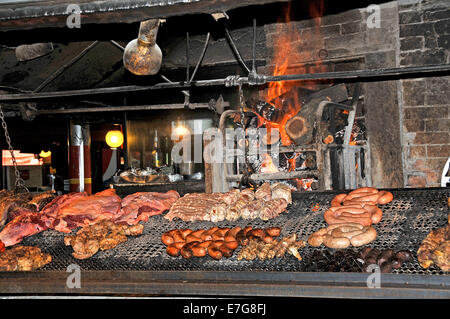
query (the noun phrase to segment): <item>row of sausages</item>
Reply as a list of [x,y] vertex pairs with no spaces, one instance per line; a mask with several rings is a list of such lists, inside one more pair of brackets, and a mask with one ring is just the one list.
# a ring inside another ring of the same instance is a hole
[[366,226],[356,223],[342,223],[338,224],[335,224],[319,230],[313,233],[308,239],[308,243],[312,246],[317,247],[323,244],[329,248],[346,248],[350,246],[359,247],[367,244],[376,239],[377,234],[375,229],[370,226]]
[[386,191],[380,191],[375,188],[369,187],[365,187],[354,190],[348,194],[345,193],[335,196],[331,202],[331,206],[324,214],[324,218],[328,225],[332,225],[342,223],[357,223],[366,226],[370,226],[373,224],[377,224],[382,218],[382,211],[376,204],[386,204],[393,200],[393,193]]
[[201,229],[197,230],[185,229],[176,229],[166,232],[161,236],[161,240],[166,246],[166,252],[171,256],[176,257],[181,255],[183,258],[202,257],[208,255],[213,258],[219,260],[224,257],[231,257],[235,249],[240,245],[245,246],[249,240],[257,239],[268,243],[280,235],[281,229],[277,227],[272,227],[264,229],[253,229],[251,225],[244,228],[237,226],[233,228],[225,228],[213,227],[209,229]]

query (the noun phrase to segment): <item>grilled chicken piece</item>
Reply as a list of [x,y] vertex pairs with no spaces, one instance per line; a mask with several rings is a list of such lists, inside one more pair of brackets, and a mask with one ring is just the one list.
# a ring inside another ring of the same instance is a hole
[[428,268],[434,264],[440,268],[444,271],[450,271],[450,225],[434,230],[428,234],[422,243],[417,252],[419,264],[424,268]]

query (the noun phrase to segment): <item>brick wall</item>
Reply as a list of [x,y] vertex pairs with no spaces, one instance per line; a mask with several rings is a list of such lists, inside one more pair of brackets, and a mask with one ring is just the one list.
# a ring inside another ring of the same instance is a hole
[[[450,153],[450,77],[444,77],[411,79],[401,81],[400,92],[402,97],[401,110],[403,122],[402,128],[405,187],[428,187],[439,186],[443,167]],[[450,1],[431,0],[410,1],[399,1],[399,48],[398,56],[399,66],[413,66],[450,63]]]

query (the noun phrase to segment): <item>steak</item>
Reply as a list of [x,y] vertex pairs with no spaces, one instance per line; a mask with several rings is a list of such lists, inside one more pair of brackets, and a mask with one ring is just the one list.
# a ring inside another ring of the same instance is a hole
[[171,207],[180,197],[176,191],[171,190],[165,193],[149,192],[138,192],[127,196],[123,198],[119,215],[115,222],[120,224],[125,223],[131,225],[135,225],[140,221],[147,221],[150,216],[158,215],[171,208]]
[[39,233],[49,228],[42,219],[40,213],[34,212],[29,212],[23,214],[16,217],[6,225],[0,233],[0,241],[3,242],[6,247],[14,245],[22,241],[23,238],[32,235]]
[[102,220],[113,220],[118,216],[121,205],[121,200],[119,196],[117,196],[114,189],[108,189],[90,196],[73,194],[65,198],[60,200],[61,204],[60,206],[56,203],[50,203],[48,207],[44,208],[42,212],[45,220],[49,227],[58,231],[68,233],[73,229],[82,226],[91,225]]

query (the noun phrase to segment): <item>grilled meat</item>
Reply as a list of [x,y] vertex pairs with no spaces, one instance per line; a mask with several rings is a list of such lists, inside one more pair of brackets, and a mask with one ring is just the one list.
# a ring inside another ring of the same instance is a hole
[[5,246],[10,246],[20,242],[23,238],[40,232],[47,229],[53,229],[58,231],[67,233],[76,228],[82,226],[91,225],[103,220],[111,220],[129,224],[137,223],[140,220],[144,220],[155,213],[152,207],[155,206],[159,210],[165,207],[179,195],[173,191],[164,194],[152,193],[148,197],[144,193],[140,193],[135,196],[131,196],[122,203],[120,197],[116,195],[114,189],[109,189],[89,196],[85,193],[70,193],[56,197],[43,208],[40,213],[31,211],[23,212],[8,223],[0,233],[0,240],[4,242]]
[[122,243],[127,241],[127,236],[134,236],[142,234],[144,226],[140,224],[130,226],[128,225],[118,225],[110,221],[104,220],[95,224],[83,227],[78,231],[76,235],[69,235],[64,238],[64,242],[66,246],[72,246],[74,251],[72,255],[78,259],[85,259],[90,257],[97,253],[100,250],[106,250],[111,249]]
[[198,220],[216,222],[225,221],[235,221],[240,218],[247,219],[252,219],[259,218],[264,220],[268,220],[277,216],[287,209],[288,202],[291,198],[289,187],[279,186],[276,189],[276,198],[273,197],[269,183],[264,183],[255,193],[251,189],[237,190],[233,190],[224,194],[218,193],[206,194],[208,193],[190,193],[177,200],[172,206],[170,211],[163,217],[171,222],[175,217],[185,221],[194,221]]
[[122,200],[120,216],[115,222],[118,223],[136,224],[140,221],[147,221],[150,216],[158,215],[169,209],[172,205],[180,196],[176,191],[168,191],[167,193],[147,192],[138,192],[127,196]]
[[40,248],[36,247],[28,246],[16,246],[0,254],[0,271],[32,271],[42,267],[47,264],[51,262],[52,258],[49,254],[43,253],[41,252]]
[[447,226],[434,230],[428,234],[422,243],[417,252],[419,264],[424,268],[428,268],[433,265],[436,265],[444,271],[450,271],[450,223]]

